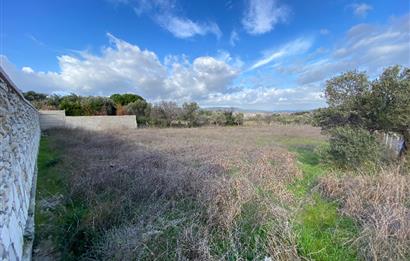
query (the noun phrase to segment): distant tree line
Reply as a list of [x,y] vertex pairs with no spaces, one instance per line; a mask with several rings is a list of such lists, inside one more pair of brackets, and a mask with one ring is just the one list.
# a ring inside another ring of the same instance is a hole
[[234,113],[232,109],[213,111],[201,109],[196,102],[185,103],[180,106],[174,102],[163,101],[158,103],[153,104],[148,102],[141,96],[134,94],[114,94],[109,97],[91,96],[86,97],[73,94],[64,96],[50,95],[29,91],[24,93],[25,98],[33,104],[37,109],[44,110],[65,110],[67,116],[115,115],[135,115],[139,126],[174,127],[197,127],[207,125],[227,126],[242,125],[244,120],[244,115],[241,113]]
[[286,113],[259,113],[247,118],[247,121],[252,121],[257,123],[272,124],[270,123],[291,124],[313,124],[313,122],[315,110],[311,110],[313,111],[306,111]]

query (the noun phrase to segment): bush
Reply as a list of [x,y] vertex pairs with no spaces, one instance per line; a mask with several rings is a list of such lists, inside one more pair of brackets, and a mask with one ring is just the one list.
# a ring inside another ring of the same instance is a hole
[[125,107],[128,114],[132,115],[136,115],[136,117],[138,125],[145,125],[148,123],[149,119],[148,115],[150,114],[150,107],[148,103],[144,100],[139,100],[130,103]]
[[338,166],[343,168],[356,169],[366,166],[373,166],[377,165],[381,162],[383,149],[381,144],[375,139],[377,138],[365,129],[348,127],[338,127],[329,131],[331,137],[329,141],[329,146],[327,150],[328,156],[327,158],[333,162]]

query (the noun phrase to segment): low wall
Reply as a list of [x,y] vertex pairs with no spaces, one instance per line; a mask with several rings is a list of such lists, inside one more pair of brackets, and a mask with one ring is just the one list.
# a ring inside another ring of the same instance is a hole
[[52,128],[60,128],[65,126],[65,111],[63,110],[50,110],[48,111],[42,110],[39,111],[40,119],[40,126],[42,130],[44,130]]
[[89,130],[104,130],[127,129],[133,129],[137,128],[136,118],[135,115],[125,115],[123,116],[66,116],[65,121],[65,126],[68,128],[79,128]]
[[27,101],[26,101],[21,93],[0,67],[0,260],[31,260],[31,254],[32,244],[34,237],[34,207],[35,189],[37,173],[37,166],[36,164],[40,137],[39,116],[37,110]]
[[49,110],[51,111],[40,110],[40,125],[42,130],[53,128],[60,128],[64,127],[69,128],[78,128],[97,131],[104,130],[127,129],[133,129],[137,128],[136,115],[110,116],[65,116],[65,110]]

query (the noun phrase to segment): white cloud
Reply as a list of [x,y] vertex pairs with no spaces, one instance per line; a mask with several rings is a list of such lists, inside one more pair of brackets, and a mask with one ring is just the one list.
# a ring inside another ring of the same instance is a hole
[[349,6],[352,8],[354,14],[359,17],[363,18],[367,16],[368,12],[372,10],[373,8],[372,6],[365,3],[360,3],[356,4],[353,4]]
[[330,32],[331,31],[325,28],[321,28],[323,29],[319,29],[321,30],[319,31],[321,35],[328,35]]
[[249,69],[249,70],[253,70],[270,63],[273,61],[283,57],[295,55],[303,53],[309,50],[313,43],[312,39],[310,38],[299,38],[295,40],[288,43],[284,45],[280,48],[270,52],[261,59],[255,62]]
[[219,39],[222,35],[221,31],[217,24],[213,22],[199,24],[187,18],[179,17],[167,14],[168,15],[162,15],[157,17],[157,22],[158,20],[159,25],[171,33],[178,38],[190,38],[196,35],[205,35],[209,33],[213,34]]
[[[362,24],[354,26],[333,46],[312,48],[314,38],[302,37],[266,52],[262,58],[245,67],[240,58],[220,49],[215,56],[203,56],[191,59],[185,55],[168,55],[161,62],[156,54],[108,34],[110,45],[104,48],[99,55],[85,52],[75,55],[65,55],[58,57],[60,70],[49,72],[39,72],[29,67],[17,68],[3,56],[0,56],[0,64],[22,90],[33,90],[49,93],[53,91],[74,92],[84,95],[107,95],[117,92],[135,92],[153,101],[160,99],[172,99],[178,102],[193,100],[198,102],[203,106],[232,106],[253,109],[286,110],[310,109],[326,105],[322,96],[323,82],[336,74],[353,69],[366,70],[372,78],[378,75],[384,67],[396,64],[410,66],[410,15],[392,18],[384,25]],[[249,71],[269,64],[269,71],[261,70]],[[250,68],[243,72],[243,67]]]
[[194,21],[177,13],[182,8],[178,8],[176,0],[138,0],[134,1],[126,0],[110,0],[112,1],[133,6],[134,12],[139,16],[146,14],[152,18],[157,24],[178,38],[184,39],[193,37],[198,35],[203,36],[209,34],[214,34],[218,39],[223,35],[218,25],[214,21],[202,22]]
[[24,73],[29,73],[27,74],[34,73],[34,70],[30,67],[23,67],[22,70]]
[[235,46],[237,44],[235,43],[239,41],[239,36],[237,32],[235,31],[237,30],[233,30],[230,35],[230,37],[229,42],[231,46]]
[[249,0],[247,4],[245,15],[242,20],[242,23],[245,29],[248,33],[253,35],[257,35],[269,32],[274,29],[275,25],[282,22],[286,22],[288,18],[290,13],[290,9],[283,5],[278,5],[276,0]]
[[393,65],[398,64],[406,66],[410,66],[410,15],[397,18],[392,18],[386,26],[378,26],[367,24],[360,24],[352,27],[347,33],[344,39],[340,41],[341,45],[335,46],[331,52],[319,58],[312,61],[307,61],[293,72],[299,74],[298,79],[298,83],[303,84],[321,81],[343,71],[356,69],[365,70],[373,77],[380,73],[383,68]]
[[202,101],[202,104],[209,106],[226,106],[226,105],[248,109],[277,110],[307,110],[326,105],[323,97],[323,93],[318,86],[314,85],[310,86],[306,86],[291,88],[279,88],[271,87],[247,88],[225,94],[219,93],[210,94],[206,100]]
[[229,84],[237,75],[237,71],[227,64],[212,57],[199,57],[193,61],[192,65],[184,66],[178,63],[174,63],[172,66],[172,71],[171,76],[164,80],[164,88],[172,93],[172,97],[181,100],[196,100],[205,98],[211,93],[225,93]]
[[237,76],[239,69],[232,65],[233,61],[229,54],[225,55],[224,60],[208,56],[195,58],[191,64],[186,57],[176,57],[170,56],[166,57],[164,64],[160,62],[156,54],[148,50],[142,50],[137,46],[108,34],[110,41],[110,46],[103,48],[101,55],[94,55],[84,51],[78,56],[68,55],[58,56],[60,72],[35,72],[31,67],[24,67],[20,70],[16,69],[3,55],[1,61],[5,69],[22,89],[41,91],[48,93],[58,91],[73,92],[85,95],[107,95],[118,92],[136,92],[150,99],[174,99],[178,100],[191,99],[199,99],[212,92],[224,93],[233,79]]

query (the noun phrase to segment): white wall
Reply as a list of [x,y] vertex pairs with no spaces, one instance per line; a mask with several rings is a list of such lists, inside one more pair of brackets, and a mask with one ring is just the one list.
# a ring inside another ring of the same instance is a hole
[[43,111],[39,111],[40,115],[40,125],[42,130],[53,128],[59,128],[63,127],[72,128],[78,128],[97,131],[104,130],[127,129],[133,129],[137,128],[136,115],[112,116],[65,116],[65,110]]

